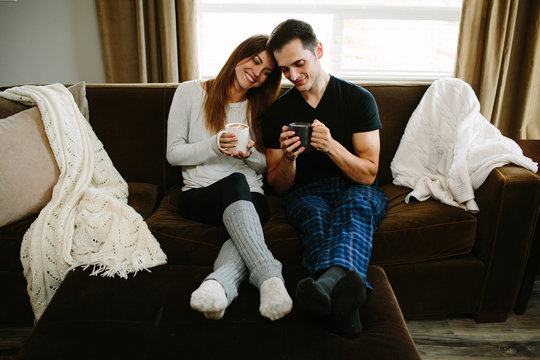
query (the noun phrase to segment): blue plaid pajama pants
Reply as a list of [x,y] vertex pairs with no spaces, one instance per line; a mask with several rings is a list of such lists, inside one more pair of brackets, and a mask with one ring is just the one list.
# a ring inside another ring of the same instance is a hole
[[366,275],[372,249],[372,243],[373,235],[386,213],[388,206],[388,200],[384,192],[376,186],[361,185],[344,178],[334,177],[320,180],[291,191],[283,200],[287,215],[290,223],[299,230],[304,250],[303,257],[303,264],[309,275],[313,276],[324,270],[334,266],[339,266],[357,271],[362,277],[368,286]]

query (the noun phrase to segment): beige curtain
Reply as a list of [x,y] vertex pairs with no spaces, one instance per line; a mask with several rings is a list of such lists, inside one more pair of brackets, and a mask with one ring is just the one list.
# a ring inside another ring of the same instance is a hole
[[198,64],[197,33],[196,0],[95,0],[102,47],[104,65],[107,82],[118,83],[179,82],[198,78],[199,74]]
[[482,114],[506,136],[515,139],[540,139],[540,44],[540,0],[464,0],[457,58],[456,77],[468,82],[474,89],[480,101]]

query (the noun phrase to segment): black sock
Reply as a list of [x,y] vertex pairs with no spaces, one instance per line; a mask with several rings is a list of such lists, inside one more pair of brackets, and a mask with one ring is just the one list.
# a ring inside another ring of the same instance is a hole
[[334,266],[329,268],[321,275],[316,279],[316,283],[323,289],[328,296],[330,296],[335,286],[340,279],[344,277],[347,272],[347,270],[340,266]]
[[331,330],[343,337],[351,339],[360,336],[362,332],[362,327],[359,313],[359,309],[363,304],[366,298],[366,286],[361,276],[355,270],[349,270],[338,282],[334,287],[331,295],[332,303],[332,307],[330,321]]
[[308,277],[299,281],[296,287],[296,300],[302,307],[319,316],[325,317],[331,314],[331,297],[322,287],[317,284],[313,278]]
[[303,279],[297,284],[296,291],[296,300],[306,309],[322,317],[330,315],[332,308],[332,301],[331,297],[332,291],[339,280],[346,275],[347,271],[341,267],[337,266],[328,269],[316,280],[310,277]]
[[348,313],[337,316],[333,314],[330,320],[330,330],[340,336],[349,339],[353,339],[359,337],[363,331],[361,322],[359,309],[355,309]]

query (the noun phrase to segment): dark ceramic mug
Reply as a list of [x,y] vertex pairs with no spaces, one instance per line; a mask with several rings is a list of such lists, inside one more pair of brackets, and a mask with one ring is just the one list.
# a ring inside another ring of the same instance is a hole
[[298,136],[301,142],[300,147],[304,146],[306,151],[311,150],[311,144],[310,146],[312,131],[312,124],[307,122],[293,122],[288,125],[290,130],[295,132],[295,136]]

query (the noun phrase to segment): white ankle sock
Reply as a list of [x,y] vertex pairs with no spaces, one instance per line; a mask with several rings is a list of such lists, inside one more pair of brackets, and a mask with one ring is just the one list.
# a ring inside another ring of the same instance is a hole
[[266,280],[261,284],[260,291],[260,306],[259,310],[261,315],[273,321],[281,318],[288,314],[292,309],[292,300],[287,291],[282,280],[277,277],[273,277]]
[[220,283],[215,280],[210,279],[203,282],[191,295],[190,304],[192,309],[202,312],[207,319],[217,320],[222,318],[228,303],[224,288]]

